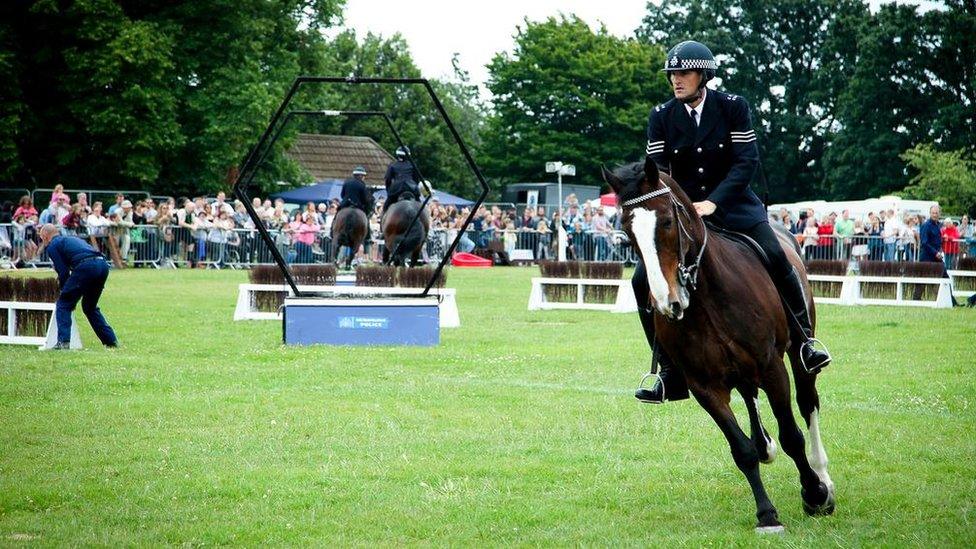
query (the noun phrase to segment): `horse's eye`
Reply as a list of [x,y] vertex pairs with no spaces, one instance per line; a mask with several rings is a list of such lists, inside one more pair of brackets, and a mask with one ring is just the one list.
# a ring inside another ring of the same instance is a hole
[[670,228],[672,225],[672,220],[669,218],[665,218],[661,220],[660,225],[663,228]]

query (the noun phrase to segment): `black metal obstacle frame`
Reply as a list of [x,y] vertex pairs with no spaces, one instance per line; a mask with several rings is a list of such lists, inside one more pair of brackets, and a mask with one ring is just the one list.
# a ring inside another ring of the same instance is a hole
[[[285,260],[273,239],[254,209],[248,191],[258,169],[271,153],[274,143],[279,139],[288,123],[298,116],[341,116],[364,117],[371,116],[382,117],[399,145],[404,144],[389,115],[381,111],[310,110],[306,109],[284,112],[301,86],[308,84],[380,85],[399,85],[422,86],[449,130],[466,162],[481,186],[482,190],[476,202],[421,293],[403,293],[402,297],[426,296],[435,284],[477,211],[483,203],[490,189],[474,160],[428,80],[420,78],[376,78],[301,76],[296,78],[256,145],[250,150],[238,172],[233,188],[234,195],[241,201],[295,296],[306,297],[310,294],[300,292]],[[429,195],[424,201],[420,210],[411,222],[411,227],[420,220],[420,216],[430,199]],[[386,297],[396,297],[396,294],[386,294]],[[416,167],[411,157],[410,162]]]

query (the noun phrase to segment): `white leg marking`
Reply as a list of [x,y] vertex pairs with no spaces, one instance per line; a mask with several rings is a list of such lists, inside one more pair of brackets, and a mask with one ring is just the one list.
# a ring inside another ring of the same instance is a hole
[[658,310],[663,314],[667,314],[668,304],[669,287],[661,269],[656,247],[655,231],[656,225],[656,212],[650,211],[643,208],[635,208],[633,212],[633,218],[631,227],[642,255],[650,289]]
[[828,459],[823,445],[819,428],[819,409],[814,409],[811,414],[809,427],[810,449],[809,459],[811,466],[827,487],[830,493],[833,493],[834,487],[827,470]]
[[768,464],[773,462],[777,454],[778,448],[775,441],[771,437],[767,435],[766,431],[761,421],[761,417],[759,414],[759,398],[754,398],[754,404],[759,422],[761,433],[766,442],[767,459],[763,462]]

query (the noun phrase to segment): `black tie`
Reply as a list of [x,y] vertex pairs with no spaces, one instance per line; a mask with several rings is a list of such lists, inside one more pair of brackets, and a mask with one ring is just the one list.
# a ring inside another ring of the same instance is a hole
[[696,127],[699,125],[698,116],[698,112],[696,109],[692,109],[690,112],[691,117]]

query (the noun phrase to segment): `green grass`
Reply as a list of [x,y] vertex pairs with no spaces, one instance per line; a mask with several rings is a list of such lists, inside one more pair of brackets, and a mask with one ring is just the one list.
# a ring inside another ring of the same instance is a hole
[[237,283],[247,282],[244,272],[182,271],[113,272],[101,306],[124,344],[116,351],[100,348],[86,324],[81,331],[86,350],[60,353],[0,347],[0,545],[288,544],[295,545],[451,544],[456,545],[786,545],[790,546],[925,545],[972,546],[976,540],[976,383],[973,378],[976,311],[820,307],[821,337],[830,345],[836,361],[821,378],[822,428],[837,489],[837,514],[815,520],[802,514],[796,469],[785,455],[762,470],[767,489],[788,529],[785,537],[759,538],[753,532],[755,503],[716,426],[693,400],[658,406],[638,405],[631,392],[648,364],[648,352],[636,316],[584,311],[527,312],[529,281],[537,269],[451,270],[447,286],[457,288],[462,328],[444,331],[438,348],[283,348],[279,322],[232,322]]

